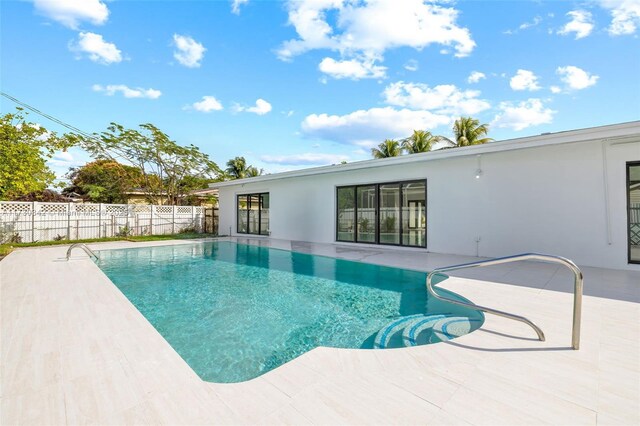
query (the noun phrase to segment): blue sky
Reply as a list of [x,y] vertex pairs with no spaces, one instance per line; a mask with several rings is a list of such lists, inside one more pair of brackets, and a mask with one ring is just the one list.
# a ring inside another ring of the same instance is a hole
[[[243,154],[248,162],[270,172],[370,158],[370,147],[387,138],[401,138],[419,128],[448,136],[454,118],[469,114],[490,125],[490,136],[498,140],[640,119],[640,0],[536,1],[373,1],[324,0],[285,2],[249,0],[221,1],[141,1],[61,0],[1,1],[1,90],[87,132],[101,132],[113,121],[131,127],[150,121],[179,143],[197,145],[222,167],[231,158]],[[84,163],[89,157],[77,149],[57,155],[52,165],[60,175],[70,166]],[[66,129],[33,114],[30,119],[61,133]],[[14,105],[2,97],[0,107],[2,113],[13,111]]]

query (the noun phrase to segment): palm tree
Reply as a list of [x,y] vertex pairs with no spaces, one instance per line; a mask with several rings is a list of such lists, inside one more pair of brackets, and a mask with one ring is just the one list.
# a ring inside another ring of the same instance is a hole
[[232,179],[241,179],[247,177],[247,168],[246,161],[244,157],[235,157],[226,163],[227,167],[225,171],[226,171],[227,175]]
[[409,154],[413,154],[426,152],[431,151],[433,144],[439,142],[443,137],[433,135],[428,131],[418,130],[414,130],[413,134],[407,138],[402,141],[402,148]]
[[453,131],[456,140],[453,141],[447,138],[442,138],[452,144],[453,147],[459,147],[482,144],[492,141],[492,138],[482,137],[487,135],[489,129],[487,124],[480,124],[479,120],[469,117],[461,117],[454,122]]
[[263,169],[259,169],[253,166],[250,166],[246,168],[245,177],[249,178],[250,177],[254,177],[261,176],[264,172],[264,170]]
[[402,152],[399,142],[395,140],[391,139],[386,139],[385,141],[378,145],[378,148],[372,148],[371,151],[373,157],[377,159],[384,158],[400,156]]

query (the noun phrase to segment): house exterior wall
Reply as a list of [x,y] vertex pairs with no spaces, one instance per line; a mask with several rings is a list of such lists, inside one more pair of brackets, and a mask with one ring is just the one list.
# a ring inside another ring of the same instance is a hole
[[[528,252],[540,252],[568,257],[581,265],[640,270],[640,265],[629,265],[627,257],[626,162],[640,160],[640,138],[622,142],[600,141],[572,143],[454,157],[396,165],[387,164],[359,170],[341,171],[309,176],[290,177],[220,187],[220,233],[236,235],[236,195],[257,192],[270,192],[270,230],[272,238],[328,243],[336,242],[336,186],[427,179],[427,250],[432,252],[493,257]],[[480,178],[475,178],[479,164],[482,171]]]

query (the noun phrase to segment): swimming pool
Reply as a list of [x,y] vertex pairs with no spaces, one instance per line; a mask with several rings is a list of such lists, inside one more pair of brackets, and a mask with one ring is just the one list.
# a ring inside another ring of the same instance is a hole
[[[101,251],[97,264],[124,294],[173,347],[203,380],[218,382],[238,382],[257,377],[318,346],[371,349],[393,348],[440,342],[472,331],[480,327],[484,319],[482,313],[429,298],[425,288],[426,273],[263,247],[220,241],[179,245]],[[438,289],[449,297],[463,299],[449,292]]]

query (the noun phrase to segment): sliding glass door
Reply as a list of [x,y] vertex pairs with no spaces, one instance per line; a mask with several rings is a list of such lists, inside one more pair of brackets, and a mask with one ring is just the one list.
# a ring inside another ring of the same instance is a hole
[[426,211],[425,194],[426,188],[424,182],[412,182],[402,184],[402,197],[403,201],[402,212],[402,241],[403,245],[416,246],[424,246],[426,243]]
[[380,203],[379,244],[400,244],[400,184],[386,184],[380,186]]
[[357,201],[358,205],[357,214],[357,235],[356,242],[362,242],[375,243],[376,233],[375,234],[376,222],[376,208],[377,202],[376,189],[375,185],[371,185],[367,186],[357,186]]
[[351,242],[355,241],[355,187],[337,188],[337,234],[336,239],[339,241]]
[[243,234],[269,235],[269,193],[260,193],[256,194],[237,195],[237,232]]
[[381,244],[426,247],[426,180],[346,186],[337,188],[336,237],[337,241]]

